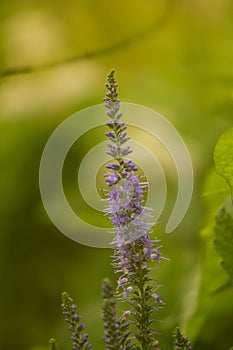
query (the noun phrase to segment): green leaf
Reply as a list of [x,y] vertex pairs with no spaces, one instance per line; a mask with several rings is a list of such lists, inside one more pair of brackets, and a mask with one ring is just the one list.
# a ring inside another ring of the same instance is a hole
[[215,164],[216,172],[224,178],[227,182],[230,187],[232,195],[232,202],[233,200],[233,128],[229,128],[231,129],[226,130],[219,138],[215,147],[214,152],[214,160]]
[[[187,326],[185,330],[192,340],[196,340],[202,336],[204,326],[212,313],[212,310],[221,317],[222,313],[226,310],[225,301],[222,303],[222,294],[226,300],[229,299],[226,297],[227,291],[225,291],[221,294],[217,293],[218,290],[227,283],[229,277],[221,265],[221,258],[214,245],[214,223],[204,227],[200,233],[203,250],[202,251],[202,259],[200,268],[199,287],[196,301],[196,305],[194,309],[193,314],[190,318]],[[229,310],[229,305],[226,306]]]
[[216,221],[214,231],[215,229],[215,247],[219,254],[222,258],[222,265],[225,270],[228,274],[230,278],[230,282],[233,283],[233,208],[229,200],[220,210],[216,217]]

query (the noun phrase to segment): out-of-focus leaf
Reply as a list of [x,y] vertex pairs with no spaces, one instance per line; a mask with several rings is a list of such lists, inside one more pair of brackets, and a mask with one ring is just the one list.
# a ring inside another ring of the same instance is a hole
[[227,202],[220,210],[216,217],[216,223],[214,228],[216,237],[215,241],[215,245],[216,249],[222,258],[222,265],[225,270],[228,274],[230,278],[231,283],[233,283],[233,208],[231,203]]
[[232,200],[233,198],[233,128],[229,128],[231,129],[226,130],[219,138],[214,150],[214,159],[216,171],[219,175],[223,176],[225,180],[226,180],[230,187],[232,195]]
[[213,224],[213,220],[220,207],[222,207],[224,204],[228,195],[229,195],[229,187],[228,185],[222,176],[218,175],[215,170],[213,166],[208,172],[204,181],[203,186],[202,194],[205,207],[206,211],[205,216],[205,225],[206,227],[211,224]]
[[[224,348],[229,348],[229,337],[225,336],[224,345],[216,334],[221,333],[227,334],[228,328],[227,324],[229,323],[231,310],[233,309],[232,296],[232,289],[230,288],[228,273],[221,267],[222,257],[216,249],[215,242],[215,224],[214,217],[218,209],[226,204],[224,204],[227,192],[227,186],[225,181],[215,173],[211,172],[208,175],[203,188],[205,203],[207,210],[204,227],[200,233],[203,248],[200,269],[199,289],[196,300],[196,306],[192,315],[189,320],[186,330],[193,344],[194,348],[201,349],[207,344],[212,346],[214,343],[213,349]],[[220,325],[215,324],[215,319],[224,319]],[[209,327],[210,323],[213,326]]]
[[197,297],[196,308],[191,317],[187,326],[186,333],[189,334],[191,340],[193,341],[200,337],[203,327],[207,320],[214,307],[215,312],[221,314],[222,310],[225,308],[225,304],[220,307],[221,303],[219,301],[221,300],[221,296],[215,293],[219,288],[227,283],[227,276],[225,272],[222,268],[220,264],[221,260],[214,246],[214,242],[213,225],[209,225],[204,228],[200,233],[202,240],[203,249],[202,256],[200,276],[199,289],[198,295]]

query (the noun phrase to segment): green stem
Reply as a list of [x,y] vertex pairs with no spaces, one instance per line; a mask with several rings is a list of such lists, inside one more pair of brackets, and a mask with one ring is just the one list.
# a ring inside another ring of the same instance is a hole
[[[151,324],[151,315],[153,311],[150,301],[151,296],[148,292],[151,288],[148,283],[150,280],[148,276],[149,270],[147,269],[143,269],[142,266],[144,262],[140,259],[135,265],[134,263],[135,269],[135,273],[134,278],[131,283],[136,287],[134,289],[138,291],[136,299],[134,304],[136,310],[135,314],[137,331],[136,334],[136,338],[138,341],[142,350],[151,350],[154,340],[152,335],[152,331],[150,326]],[[135,256],[135,254],[138,254],[138,250],[142,247],[137,247],[136,242],[133,242],[133,249],[132,256]]]

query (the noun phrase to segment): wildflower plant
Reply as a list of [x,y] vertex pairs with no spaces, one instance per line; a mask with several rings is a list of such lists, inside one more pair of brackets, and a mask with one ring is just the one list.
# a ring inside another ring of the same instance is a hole
[[106,182],[110,189],[105,212],[114,226],[115,230],[113,266],[117,275],[119,275],[118,281],[117,294],[124,300],[130,304],[132,309],[131,314],[135,328],[133,331],[133,336],[132,340],[138,349],[155,349],[157,345],[157,341],[154,337],[153,323],[152,318],[154,313],[162,302],[160,297],[157,293],[153,293],[152,281],[149,275],[150,269],[147,263],[155,261],[159,264],[162,257],[156,241],[151,240],[150,235],[151,228],[154,223],[150,223],[150,215],[152,210],[143,206],[143,193],[147,187],[147,183],[140,181],[140,176],[135,173],[138,169],[132,161],[124,158],[132,152],[130,146],[124,146],[130,140],[126,135],[126,127],[125,123],[121,121],[122,113],[119,113],[120,103],[118,96],[118,86],[114,77],[114,71],[111,71],[108,77],[106,97],[104,99],[105,105],[108,110],[107,113],[110,119],[107,124],[111,131],[107,132],[106,135],[110,140],[108,153],[113,159],[114,163],[107,164],[107,168],[110,170],[106,175]]
[[[127,127],[122,119],[122,114],[120,110],[120,101],[118,97],[118,85],[115,78],[115,73],[113,69],[108,75],[106,86],[107,90],[104,102],[107,112],[108,120],[106,124],[109,129],[105,134],[109,140],[107,153],[112,159],[106,166],[107,170],[105,178],[108,189],[106,195],[104,213],[113,225],[114,238],[111,244],[113,249],[112,263],[117,279],[117,286],[115,290],[110,281],[105,279],[102,286],[102,318],[104,330],[103,340],[106,350],[159,350],[159,343],[157,337],[155,314],[164,304],[159,293],[160,285],[151,276],[151,270],[155,264],[159,265],[164,258],[160,252],[161,246],[159,240],[151,237],[155,222],[153,218],[153,210],[144,206],[144,199],[148,189],[148,183],[143,181],[138,172],[138,168],[134,162],[127,157],[132,153],[131,147],[127,144],[130,139],[127,135]],[[65,291],[62,295],[62,309],[70,332],[73,345],[73,350],[92,349],[88,339],[88,335],[85,331],[85,327],[76,311],[77,307],[70,296]],[[177,331],[175,345],[176,349],[184,349],[191,350],[191,345],[187,338]],[[55,340],[51,339],[49,344],[51,350],[57,350],[58,346]],[[120,300],[123,305],[123,311],[119,311],[117,305]]]

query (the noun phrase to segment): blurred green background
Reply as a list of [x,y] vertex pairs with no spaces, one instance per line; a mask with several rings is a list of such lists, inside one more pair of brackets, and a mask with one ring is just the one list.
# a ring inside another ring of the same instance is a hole
[[[64,289],[74,296],[86,323],[94,349],[104,349],[100,318],[100,291],[101,281],[106,275],[114,280],[111,264],[111,250],[86,247],[70,240],[57,230],[50,221],[41,202],[38,183],[40,158],[47,139],[59,123],[82,108],[101,103],[105,92],[105,76],[113,66],[117,72],[121,100],[144,105],[156,110],[167,118],[178,130],[190,151],[193,162],[195,177],[194,195],[188,213],[180,226],[170,236],[163,233],[166,221],[173,206],[177,188],[175,168],[171,166],[167,171],[169,194],[165,209],[156,232],[163,243],[163,252],[170,260],[154,271],[154,275],[163,285],[160,290],[166,305],[158,315],[158,326],[161,348],[168,350],[172,348],[171,332],[177,324],[181,325],[193,342],[193,350],[228,350],[233,343],[233,297],[232,288],[221,288],[228,278],[220,265],[220,259],[212,246],[212,236],[201,229],[212,220],[215,212],[225,197],[225,192],[219,195],[216,189],[224,188],[224,184],[214,173],[212,159],[213,148],[221,132],[233,124],[233,2],[229,0],[151,0],[128,2],[124,1],[62,0],[57,1],[32,0],[0,0],[0,65],[0,158],[1,162],[0,183],[1,196],[0,207],[0,348],[6,350],[45,350],[50,337],[56,337],[62,349],[69,350],[71,345],[60,310],[60,294]],[[87,149],[105,138],[97,132],[83,138],[73,151],[76,156],[67,161],[66,184],[68,193],[75,191],[76,162],[80,162]],[[86,216],[92,217],[87,208]]]

